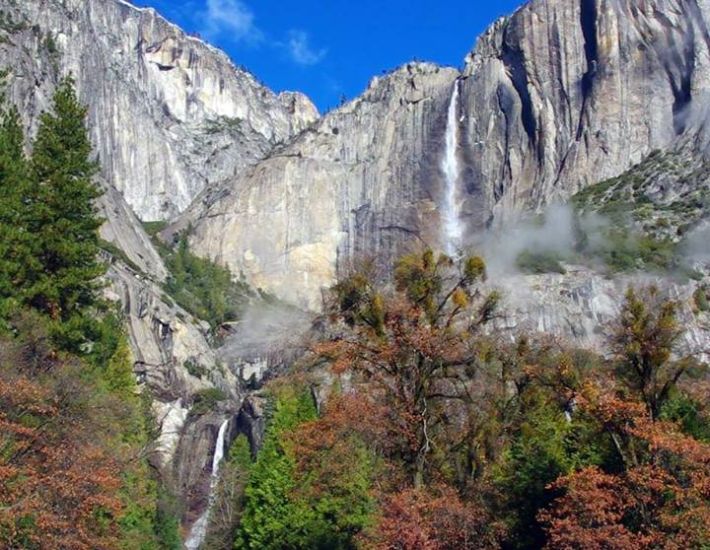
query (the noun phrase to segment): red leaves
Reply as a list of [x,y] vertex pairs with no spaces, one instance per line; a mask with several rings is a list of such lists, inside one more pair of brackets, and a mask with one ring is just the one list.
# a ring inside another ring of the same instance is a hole
[[3,373],[0,383],[0,512],[0,546],[15,548],[30,546],[49,548],[79,550],[107,549],[115,547],[115,522],[122,508],[116,493],[120,486],[120,473],[118,463],[103,449],[85,442],[83,430],[90,429],[90,423],[80,424],[77,418],[65,418],[54,404],[56,396],[48,389],[22,376],[10,377]]
[[491,521],[485,510],[470,503],[463,502],[454,490],[448,487],[433,487],[426,490],[407,489],[384,498],[382,505],[382,514],[377,529],[377,535],[369,541],[371,547],[384,550],[456,550],[492,548],[497,547],[498,529]]
[[682,434],[674,424],[652,421],[644,405],[613,397],[602,396],[596,404],[585,403],[586,410],[599,420],[611,435],[627,469],[617,474],[604,473],[597,468],[587,468],[558,480],[551,486],[564,492],[550,508],[539,515],[540,519],[547,527],[549,548],[621,549],[632,548],[698,548],[710,539],[710,447]]

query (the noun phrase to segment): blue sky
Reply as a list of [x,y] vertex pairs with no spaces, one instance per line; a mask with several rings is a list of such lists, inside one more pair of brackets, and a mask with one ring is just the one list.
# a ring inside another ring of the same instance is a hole
[[322,111],[336,105],[341,97],[353,98],[362,92],[372,77],[414,59],[433,61],[446,65],[460,66],[480,33],[498,17],[512,12],[523,0],[301,0],[133,0],[139,6],[151,6],[187,31],[200,34],[204,39],[228,52],[235,62],[246,67],[275,91],[290,90],[302,91],[311,97]]

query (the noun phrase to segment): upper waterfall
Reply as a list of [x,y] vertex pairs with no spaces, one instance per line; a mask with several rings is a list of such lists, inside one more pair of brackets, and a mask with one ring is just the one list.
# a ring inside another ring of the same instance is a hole
[[458,117],[459,107],[459,83],[457,79],[454,84],[448,110],[446,134],[445,150],[441,166],[445,179],[445,193],[443,209],[443,238],[446,252],[450,255],[455,255],[461,247],[463,234],[463,228],[460,218],[460,195],[459,191],[460,167],[458,155],[459,143],[459,121]]

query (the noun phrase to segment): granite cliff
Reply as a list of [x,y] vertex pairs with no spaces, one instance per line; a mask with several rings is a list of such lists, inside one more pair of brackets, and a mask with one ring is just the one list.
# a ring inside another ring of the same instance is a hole
[[275,144],[286,141],[319,117],[316,109],[304,95],[293,93],[276,94],[259,83],[251,74],[235,66],[226,55],[178,29],[151,9],[138,9],[120,0],[43,0],[19,1],[5,0],[2,5],[7,36],[0,45],[0,55],[11,62],[11,95],[32,128],[40,111],[46,109],[58,76],[73,73],[81,96],[87,103],[94,145],[102,162],[104,178],[121,192],[130,206],[143,221],[168,219],[183,211],[206,185],[240,174],[246,167],[265,157]]
[[[243,174],[215,188],[208,188],[176,224],[177,229],[193,225],[192,244],[196,250],[247,274],[255,283],[305,307],[318,308],[321,292],[358,254],[376,254],[386,262],[420,241],[441,247],[447,237],[441,232],[446,181],[440,166],[453,87],[458,86],[455,122],[458,126],[456,150],[460,173],[457,183],[458,214],[468,237],[531,208],[536,210],[555,200],[566,199],[586,185],[622,173],[656,149],[670,148],[683,135],[704,130],[708,84],[710,4],[706,2],[657,0],[645,2],[535,0],[491,26],[467,57],[463,72],[423,64],[410,64],[374,81],[361,97],[332,113]],[[266,218],[275,230],[264,236],[258,229]]]

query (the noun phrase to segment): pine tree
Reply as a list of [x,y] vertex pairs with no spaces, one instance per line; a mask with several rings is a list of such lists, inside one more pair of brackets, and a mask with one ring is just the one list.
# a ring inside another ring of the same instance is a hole
[[28,224],[32,202],[30,198],[30,183],[28,165],[24,152],[24,135],[19,114],[15,106],[7,106],[4,94],[0,94],[0,318],[4,317],[16,308],[21,298],[21,290],[25,285],[28,273],[39,268],[36,256],[33,250],[34,237]]
[[66,321],[96,302],[97,278],[105,272],[105,267],[97,258],[99,250],[98,230],[101,224],[93,203],[101,194],[92,180],[98,170],[97,164],[90,160],[92,150],[85,124],[87,110],[77,99],[73,79],[69,77],[61,82],[54,95],[53,113],[42,114],[31,160],[32,175],[39,186],[39,199],[30,225],[39,245],[38,256],[42,269],[35,273],[27,294],[28,303],[56,320]]

